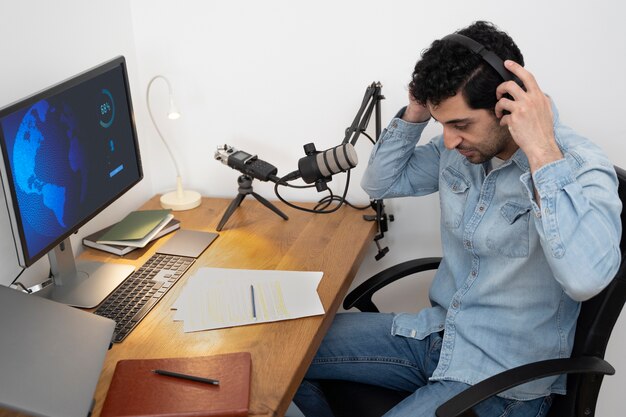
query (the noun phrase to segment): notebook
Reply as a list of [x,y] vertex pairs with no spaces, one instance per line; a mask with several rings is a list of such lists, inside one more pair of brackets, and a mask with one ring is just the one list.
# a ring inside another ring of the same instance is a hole
[[110,345],[115,323],[111,320],[30,294],[0,285],[0,406],[32,415],[55,417],[84,417],[90,414],[93,403],[93,398],[105,356]]
[[[119,245],[98,243],[102,235],[115,226],[113,225],[108,227],[83,238],[82,242],[83,245],[122,256],[130,252],[139,248],[135,246]],[[155,240],[180,228],[180,222],[176,219],[171,219],[167,225],[156,234],[152,240]]]
[[[247,352],[241,352],[199,357],[151,359],[132,359],[122,360],[117,363],[100,417],[116,417],[157,416],[216,417],[247,416],[249,404],[251,372],[251,355]],[[220,381],[216,385],[153,373],[157,369]]]
[[123,219],[116,224],[99,238],[98,243],[125,245],[142,247],[150,241],[173,217],[168,208],[163,210],[148,210],[134,211],[130,213]]

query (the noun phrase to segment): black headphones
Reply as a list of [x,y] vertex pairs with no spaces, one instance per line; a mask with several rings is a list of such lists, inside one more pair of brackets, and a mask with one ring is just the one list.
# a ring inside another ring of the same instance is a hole
[[441,41],[451,41],[463,45],[471,51],[480,55],[483,59],[486,62],[494,69],[495,69],[504,81],[508,81],[513,80],[520,86],[523,88],[523,84],[520,79],[513,74],[504,67],[504,61],[497,55],[478,42],[466,36],[456,33],[445,36]]

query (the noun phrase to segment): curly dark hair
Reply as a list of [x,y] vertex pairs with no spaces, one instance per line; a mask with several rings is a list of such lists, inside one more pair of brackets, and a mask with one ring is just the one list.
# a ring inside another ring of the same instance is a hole
[[[497,101],[495,91],[498,85],[503,82],[501,76],[477,54],[470,51],[467,47],[450,40],[435,40],[430,47],[422,52],[421,58],[416,64],[409,87],[411,95],[422,105],[429,103],[437,105],[446,99],[455,95],[460,90],[469,107],[475,109],[493,109]],[[524,66],[523,57],[519,49],[510,36],[489,22],[478,21],[469,26],[456,32],[477,41],[492,51],[503,60],[510,59]]]

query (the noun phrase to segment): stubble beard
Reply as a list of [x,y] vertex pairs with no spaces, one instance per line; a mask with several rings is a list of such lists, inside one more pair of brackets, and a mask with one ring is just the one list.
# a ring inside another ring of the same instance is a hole
[[466,156],[468,161],[473,164],[482,164],[490,160],[494,157],[502,153],[509,145],[512,140],[513,140],[508,129],[497,124],[491,128],[486,137],[490,138],[489,140],[482,143],[480,147],[475,147],[470,150],[475,154]]

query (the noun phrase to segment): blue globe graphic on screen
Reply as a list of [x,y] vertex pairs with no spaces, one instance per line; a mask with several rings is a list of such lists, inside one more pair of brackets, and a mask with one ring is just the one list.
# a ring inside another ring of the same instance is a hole
[[[69,107],[62,105],[52,105],[45,99],[33,105],[24,116],[16,134],[12,156],[13,160],[14,180],[22,209],[22,219],[38,233],[47,236],[56,236],[75,223],[76,212],[84,198],[86,181],[85,175],[84,154],[77,136],[76,120]],[[49,242],[40,242],[44,246]]]

